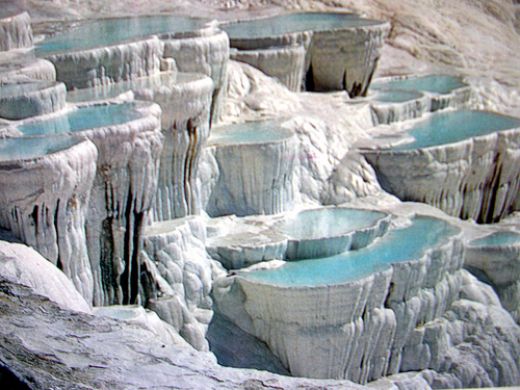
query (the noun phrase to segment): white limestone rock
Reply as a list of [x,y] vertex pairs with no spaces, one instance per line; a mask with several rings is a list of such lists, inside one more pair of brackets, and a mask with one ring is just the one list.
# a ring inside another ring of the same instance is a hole
[[159,82],[149,86],[137,86],[132,87],[136,99],[152,101],[160,105],[162,110],[161,121],[161,127],[164,138],[159,170],[158,185],[153,214],[155,221],[164,221],[200,213],[202,207],[197,180],[200,158],[203,149],[209,136],[210,128],[210,113],[214,88],[211,78],[193,74],[178,74],[170,80],[166,74],[158,80]]
[[306,51],[304,45],[288,45],[290,46],[274,47],[250,50],[235,50],[231,51],[230,56],[232,60],[243,62],[255,67],[267,75],[278,80],[290,90],[298,93],[302,87]]
[[193,32],[171,37],[167,34],[160,37],[164,44],[163,58],[168,59],[173,59],[177,70],[183,72],[204,74],[208,76],[213,80],[214,88],[212,96],[211,119],[212,124],[218,122],[221,116],[223,101],[226,97],[227,67],[229,59],[229,38],[224,32],[218,29],[215,25],[210,24],[204,28]]
[[49,137],[45,140],[34,138],[16,138],[0,141],[0,226],[11,231],[18,238],[35,249],[43,256],[67,275],[88,302],[92,301],[94,290],[93,272],[90,266],[86,243],[85,226],[90,195],[96,172],[96,162],[98,155],[96,148],[90,141]]
[[155,36],[142,40],[105,47],[96,48],[80,51],[72,51],[51,53],[45,54],[45,58],[54,64],[56,71],[56,79],[64,83],[68,89],[92,87],[98,85],[103,85],[115,82],[154,74],[159,72],[163,46],[161,41]]
[[208,144],[212,151],[219,168],[219,176],[207,205],[206,212],[211,216],[234,214],[241,216],[257,214],[273,214],[288,210],[292,207],[294,196],[293,174],[298,145],[296,138],[292,132],[276,123],[267,121],[247,124],[224,126],[218,129],[214,128]]
[[181,219],[154,223],[146,229],[143,238],[143,248],[140,254],[141,268],[141,281],[142,285],[141,298],[144,305],[157,313],[161,319],[172,325],[186,341],[198,350],[207,351],[208,345],[205,335],[213,313],[210,293],[212,286],[212,261],[206,253],[205,248],[205,228],[200,218],[188,217]]
[[1,278],[6,279],[14,283],[26,285],[36,294],[42,295],[55,302],[63,309],[87,313],[91,312],[90,305],[76,289],[70,279],[57,268],[33,249],[25,245],[17,243],[4,241],[0,241],[0,274]]
[[390,23],[382,22],[377,24],[341,29],[336,29],[332,31],[317,31],[313,33],[311,45],[309,49],[306,72],[306,89],[321,91],[334,90],[346,90],[350,97],[362,96],[366,94],[378,62],[381,48],[390,29]]
[[439,208],[450,215],[486,223],[496,222],[515,209],[520,187],[520,129],[511,129],[476,137],[453,143],[406,151],[386,150],[362,150],[364,155],[377,171],[379,181],[383,188],[403,200],[410,200],[427,203]]
[[12,120],[20,120],[28,117],[47,114],[58,111],[65,107],[66,93],[66,89],[63,83],[39,81],[31,81],[22,83],[4,84],[0,86],[0,117]]
[[158,339],[166,345],[177,345],[182,348],[191,349],[190,345],[181,337],[173,327],[160,319],[155,312],[143,308],[142,306],[132,305],[116,306],[107,306],[97,307],[93,309],[93,313],[97,316],[107,317],[119,320],[127,321],[131,323],[140,325],[154,333]]
[[33,40],[31,25],[31,20],[29,15],[27,12],[23,12],[16,14],[6,15],[2,10],[0,14],[0,52],[5,51],[22,48],[27,48],[32,46]]
[[12,83],[18,81],[24,82],[37,80],[52,81],[56,81],[56,71],[52,63],[44,59],[36,58],[33,52],[20,51],[17,50],[9,52],[0,52],[0,83]]

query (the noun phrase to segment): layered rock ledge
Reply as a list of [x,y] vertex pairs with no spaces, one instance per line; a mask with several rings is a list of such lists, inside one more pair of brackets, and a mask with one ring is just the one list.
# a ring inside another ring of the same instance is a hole
[[389,148],[361,150],[363,154],[376,170],[379,181],[383,188],[403,200],[409,200],[427,203],[439,208],[449,214],[464,219],[470,218],[482,223],[496,222],[518,208],[518,197],[520,193],[520,158],[518,152],[520,148],[520,119],[487,112],[473,111],[456,111],[434,114],[428,119],[416,123],[408,132],[409,137],[402,144]]
[[33,138],[13,138],[0,141],[0,227],[9,230],[24,243],[33,247],[48,260],[62,270],[71,280],[87,301],[91,303],[94,292],[94,281],[87,251],[85,225],[90,195],[96,170],[97,150],[91,141],[69,138],[48,137],[43,139]]
[[[389,23],[361,18],[356,14],[338,13],[294,13],[221,25],[223,29],[230,35],[230,45],[240,51],[234,56],[242,56],[250,64],[257,63],[266,74],[277,76],[284,80],[291,80],[288,84],[293,88],[297,82],[292,78],[302,70],[297,68],[302,65],[297,50],[305,50],[305,57],[302,84],[306,90],[315,91],[346,90],[351,97],[364,96],[372,79],[380,55],[380,51],[390,27]],[[263,56],[264,61],[255,60],[253,56]],[[284,72],[280,66],[281,61],[288,71]],[[270,49],[274,54],[261,50]],[[247,51],[242,55],[243,50]]]
[[205,211],[211,216],[234,214],[241,216],[257,214],[273,214],[288,210],[292,205],[294,194],[293,175],[298,144],[295,134],[275,121],[259,121],[213,128],[211,137],[208,141],[208,146],[218,165],[218,177]]

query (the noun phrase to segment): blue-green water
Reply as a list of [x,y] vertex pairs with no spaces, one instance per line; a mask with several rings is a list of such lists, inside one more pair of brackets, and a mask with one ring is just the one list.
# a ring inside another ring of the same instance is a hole
[[385,215],[376,211],[352,209],[340,208],[326,208],[322,209],[309,210],[300,212],[296,216],[285,221],[279,228],[284,233],[296,239],[311,239],[325,237],[333,237],[372,226]]
[[447,75],[428,75],[426,76],[422,76],[399,79],[375,81],[371,84],[371,88],[377,90],[397,90],[418,91],[435,93],[440,94],[446,94],[451,92],[456,89],[467,86],[460,77]]
[[95,48],[115,45],[124,42],[138,39],[158,34],[177,33],[188,32],[197,30],[201,28],[207,23],[207,19],[200,19],[182,16],[170,15],[157,15],[155,16],[144,16],[128,18],[99,19],[86,22],[72,29],[68,30],[46,39],[36,46],[36,55],[41,56],[62,52],[85,50]]
[[82,107],[62,115],[52,117],[48,119],[36,121],[24,124],[17,127],[25,136],[42,135],[57,134],[69,132],[76,132],[84,130],[120,124],[142,117],[142,114],[135,110],[135,106],[132,102],[122,104],[98,105],[94,106]]
[[266,143],[280,141],[290,137],[294,134],[290,130],[282,127],[277,123],[273,121],[258,121],[254,122],[249,122],[224,126],[213,129],[208,142],[212,144],[222,145],[243,144]]
[[21,95],[33,92],[38,90],[42,90],[49,87],[56,83],[45,81],[40,81],[42,82],[37,82],[17,83],[0,85],[0,98],[4,98]]
[[78,143],[78,141],[70,138],[56,137],[34,138],[18,137],[20,138],[13,138],[0,140],[0,161],[3,162],[38,158],[50,154],[66,149]]
[[180,85],[194,81],[200,80],[206,76],[200,74],[171,72],[173,73],[166,73],[114,83],[89,88],[73,90],[67,92],[67,101],[77,103],[115,98],[126,92],[147,89],[159,89],[164,86],[169,87],[176,85]]
[[470,246],[485,247],[507,246],[512,245],[520,245],[520,234],[513,232],[496,232],[481,238],[471,241]]
[[270,270],[261,270],[239,274],[244,278],[250,281],[286,287],[321,286],[338,284],[356,280],[384,269],[394,263],[418,259],[423,256],[426,250],[445,242],[447,238],[457,233],[458,229],[441,220],[424,216],[419,216],[412,219],[412,224],[404,228],[392,230],[373,244],[360,250],[347,252],[334,256],[325,258],[302,260],[294,262],[289,262],[278,268]]
[[222,29],[227,32],[231,39],[250,39],[255,38],[280,36],[288,33],[310,31],[323,31],[373,25],[379,24],[382,22],[361,18],[358,14],[340,13],[297,13],[274,16],[275,17],[264,18],[221,25]]
[[374,100],[384,103],[401,103],[421,98],[423,95],[419,92],[414,91],[396,90],[391,90],[389,91],[383,90],[378,91],[374,98]]
[[419,122],[407,132],[416,140],[410,143],[399,145],[391,149],[394,150],[410,150],[448,144],[479,136],[485,135],[499,131],[516,128],[520,128],[520,119],[499,114],[484,111],[462,110],[456,111],[435,113],[428,118]]

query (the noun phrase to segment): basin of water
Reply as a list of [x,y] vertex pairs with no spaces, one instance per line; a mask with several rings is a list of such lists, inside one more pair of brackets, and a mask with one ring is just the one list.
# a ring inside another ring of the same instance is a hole
[[256,121],[230,125],[213,128],[208,143],[211,145],[225,145],[248,144],[258,144],[275,142],[284,140],[292,136],[293,132],[291,130],[281,127],[279,123],[272,121]]
[[32,121],[18,126],[17,129],[27,136],[57,134],[69,132],[74,132],[101,127],[117,125],[137,119],[144,115],[137,111],[134,103],[124,103],[122,104],[96,105],[94,106],[81,107],[63,114],[42,120]]
[[12,138],[0,140],[0,162],[34,159],[41,157],[67,149],[81,141],[69,138],[59,137],[31,138],[29,137],[22,137],[18,138]]
[[467,139],[493,133],[499,131],[520,128],[520,119],[490,112],[469,110],[458,110],[460,111],[441,112],[433,114],[428,118],[417,123],[415,126],[408,130],[408,134],[415,139],[413,142],[399,145],[394,147],[393,150],[409,150],[430,147],[458,142]]
[[308,12],[306,13],[293,13],[266,18],[257,19],[226,24],[221,25],[221,28],[228,33],[230,39],[249,39],[279,36],[290,33],[310,31],[325,31],[350,28],[374,25],[382,23],[375,20],[365,19],[356,14],[348,13],[316,13]]
[[418,99],[423,97],[422,93],[416,91],[398,90],[380,90],[375,94],[374,99],[375,101],[383,103],[402,103]]
[[207,76],[200,74],[176,72],[167,72],[164,73],[141,78],[102,85],[90,88],[78,89],[67,92],[67,101],[75,103],[103,100],[116,98],[129,91],[149,89],[158,89],[162,87],[169,87],[203,79]]
[[401,90],[427,92],[438,94],[447,94],[459,88],[466,87],[467,85],[460,77],[447,75],[426,75],[428,76],[423,76],[404,78],[398,78],[387,80],[376,80],[371,83],[371,88],[377,90]]
[[45,56],[55,53],[79,51],[108,46],[139,39],[154,35],[184,33],[198,30],[204,27],[208,20],[176,15],[157,15],[126,18],[116,18],[92,20],[83,23],[76,27],[46,39],[36,46],[36,55]]
[[496,232],[478,239],[473,240],[470,242],[470,246],[475,247],[495,247],[515,245],[520,245],[520,233],[512,232],[507,232]]
[[369,210],[341,208],[322,208],[299,212],[293,217],[284,221],[277,226],[278,230],[289,237],[286,258],[291,259],[299,259],[331,256],[343,252],[352,248],[356,249],[367,245],[376,237],[386,232],[388,225],[388,217],[383,224],[379,223],[388,215],[383,213]]
[[278,268],[267,270],[261,270],[240,273],[241,277],[253,282],[274,285],[282,287],[303,287],[322,286],[346,283],[368,276],[373,273],[384,269],[393,263],[414,260],[421,258],[427,250],[444,242],[450,237],[458,233],[458,229],[444,221],[435,218],[424,216],[416,216],[408,227],[392,230],[370,246],[354,251],[350,251],[330,257],[289,262]]

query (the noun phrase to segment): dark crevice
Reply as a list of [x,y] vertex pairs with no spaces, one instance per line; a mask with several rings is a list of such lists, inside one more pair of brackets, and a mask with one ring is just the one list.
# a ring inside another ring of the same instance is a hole
[[39,221],[38,215],[39,213],[39,206],[37,205],[35,205],[33,209],[33,211],[30,215],[30,217],[33,219],[35,226],[36,233],[38,231]]
[[140,270],[139,263],[139,256],[140,232],[143,226],[144,217],[144,213],[137,213],[134,211],[135,203],[133,198],[133,194],[130,190],[128,196],[125,213],[126,227],[125,225],[124,248],[124,260],[125,266],[120,278],[120,283],[122,290],[122,303],[126,305],[138,303],[139,285]]
[[28,390],[31,388],[27,384],[23,382],[20,378],[7,367],[0,363],[0,388],[4,389],[15,390]]
[[61,270],[63,270],[63,264],[61,258],[60,251],[60,247],[59,245],[60,241],[59,222],[59,220],[60,198],[57,200],[56,209],[54,215],[54,223],[58,245],[57,258],[56,266]]
[[305,77],[305,84],[304,84],[306,92],[307,91],[314,91],[315,89],[315,83],[314,79],[312,63],[311,63]]

